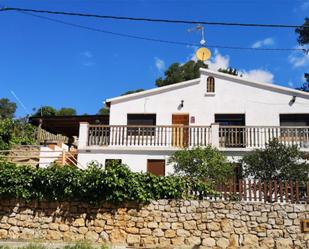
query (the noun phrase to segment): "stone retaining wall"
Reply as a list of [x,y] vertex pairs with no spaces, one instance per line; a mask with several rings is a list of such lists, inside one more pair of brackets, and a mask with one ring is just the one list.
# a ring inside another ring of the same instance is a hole
[[256,248],[309,248],[309,234],[303,233],[301,229],[302,220],[309,217],[309,205],[305,205],[250,203],[226,202],[192,201],[170,201],[164,200],[156,201],[144,206],[129,205],[117,208],[107,204],[103,204],[98,207],[80,203],[58,203],[36,202],[27,204],[22,202],[0,200],[0,239],[28,240],[71,241],[88,240],[92,242],[131,246],[135,248],[143,247],[148,248]]

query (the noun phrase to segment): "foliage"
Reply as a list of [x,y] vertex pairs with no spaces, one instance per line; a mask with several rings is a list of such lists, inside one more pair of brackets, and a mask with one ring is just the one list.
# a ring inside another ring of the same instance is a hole
[[187,149],[176,151],[170,158],[168,162],[174,164],[174,169],[176,174],[183,175],[191,177],[204,178],[209,179],[217,183],[224,181],[231,176],[233,170],[233,166],[228,162],[226,156],[217,149],[210,146],[205,147],[207,148],[202,148],[198,147],[193,149]]
[[[298,43],[302,46],[308,44],[309,44],[309,18],[305,18],[305,21],[303,26],[307,26],[306,27],[302,27],[296,28],[295,32],[298,34]],[[306,92],[309,92],[309,73],[305,73],[304,76],[306,80],[306,82],[299,88],[296,89],[304,91]],[[307,48],[307,52],[308,54],[308,50]]]
[[0,120],[0,150],[3,150],[8,149],[13,145],[19,144],[22,145],[35,144],[36,142],[36,129],[35,127],[28,123],[26,118],[18,119],[15,120],[6,118],[8,119],[4,119]]
[[53,107],[49,106],[43,106],[38,109],[37,110],[33,115],[34,116],[72,116],[77,114],[76,110],[74,108],[68,107],[63,107],[58,110]]
[[13,164],[4,162],[0,162],[0,197],[11,198],[21,198],[29,201],[33,199],[46,200],[55,200],[59,201],[68,200],[78,200],[93,203],[98,203],[101,201],[108,201],[114,203],[118,203],[126,201],[133,201],[142,203],[158,199],[168,199],[189,198],[189,190],[207,193],[213,192],[210,183],[190,178],[178,176],[173,176],[159,177],[145,173],[135,173],[130,171],[126,166],[119,164],[103,169],[100,165],[92,164],[86,170],[82,170],[68,166],[60,166],[54,165],[47,168],[41,168],[37,169],[29,166],[17,166]]
[[304,159],[304,153],[299,150],[296,146],[286,146],[279,142],[278,139],[274,139],[267,144],[265,149],[258,149],[247,154],[243,157],[242,161],[244,164],[244,176],[251,176],[265,180],[275,179],[278,180],[304,180],[308,179],[309,169],[309,165]]
[[[80,243],[73,244],[69,244],[64,246],[63,249],[108,249],[109,247],[105,245],[101,245],[101,247],[93,246],[89,243],[83,242],[78,242]],[[36,243],[31,243],[25,246],[17,247],[1,246],[0,244],[0,249],[14,249],[12,248],[19,249],[48,249],[51,247],[47,247],[44,245]]]
[[303,26],[307,26],[306,27],[302,27],[296,28],[295,32],[298,34],[298,42],[300,45],[304,45],[309,43],[309,18],[305,18],[305,21]]
[[120,95],[123,96],[131,94],[141,92],[145,90],[143,89],[138,89],[134,90],[128,91]]
[[54,107],[48,106],[43,106],[41,107],[37,110],[33,116],[55,116],[57,112],[57,111]]
[[195,61],[190,61],[182,65],[179,63],[175,63],[171,64],[167,70],[165,72],[165,77],[163,78],[161,77],[156,80],[156,86],[160,87],[177,83],[197,78],[201,77],[200,76],[199,68],[208,68],[208,66],[201,61],[193,62]]
[[304,77],[306,81],[301,87],[295,89],[307,92],[309,92],[309,73],[305,73],[304,76]]
[[76,111],[74,108],[69,108],[63,107],[57,111],[56,115],[59,116],[72,116],[76,115],[77,112]]
[[228,74],[236,76],[238,75],[238,73],[237,69],[229,67],[230,68],[222,69],[224,68],[219,68],[218,70],[219,72]]
[[65,249],[108,249],[109,247],[105,245],[101,245],[101,247],[100,248],[96,246],[97,247],[93,247],[90,243],[84,242],[80,242],[73,245],[67,245],[62,248]]
[[0,119],[13,118],[17,108],[16,103],[10,101],[9,99],[5,98],[1,98],[0,101]]
[[97,114],[100,115],[108,115],[110,111],[111,110],[104,108],[106,107],[102,107],[101,110],[100,108]]

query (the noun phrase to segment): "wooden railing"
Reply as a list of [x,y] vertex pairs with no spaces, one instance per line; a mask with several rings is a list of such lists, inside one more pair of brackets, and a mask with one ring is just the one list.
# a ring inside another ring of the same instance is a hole
[[296,145],[300,148],[309,148],[309,127],[298,127],[276,126],[278,127],[264,126],[255,127],[251,126],[220,126],[219,131],[219,143],[220,147],[235,147],[258,148],[263,148],[272,139],[276,138],[282,143],[286,145]]
[[68,137],[64,136],[60,134],[53,134],[41,128],[38,128],[37,133],[37,139],[39,143],[52,142],[58,142],[67,143],[68,141]]
[[136,146],[175,147],[182,147],[205,146],[210,144],[210,126],[137,126],[115,125],[108,126],[102,125],[90,125],[88,132],[88,146]]
[[262,180],[248,179],[244,179],[237,182],[233,181],[226,183],[219,184],[216,188],[218,195],[214,196],[201,195],[201,198],[216,199],[220,199],[230,201],[238,201],[261,202],[267,202],[271,203],[275,202],[286,203],[309,203],[309,181],[305,182],[300,181],[282,180]]

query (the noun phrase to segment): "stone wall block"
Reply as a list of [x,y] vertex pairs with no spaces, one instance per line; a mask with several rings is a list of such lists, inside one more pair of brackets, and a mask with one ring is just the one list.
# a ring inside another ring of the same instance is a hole
[[0,239],[21,240],[31,241],[35,239],[41,240],[73,243],[82,240],[98,243],[148,248],[194,248],[207,249],[213,248],[220,249],[224,248],[233,249],[240,248],[244,249],[255,248],[265,249],[278,248],[309,248],[309,233],[302,233],[301,226],[302,220],[309,217],[309,205],[298,204],[226,202],[219,201],[175,200],[164,200],[154,201],[146,205],[126,204],[122,207],[115,207],[109,203],[104,203],[96,208],[86,203],[52,203],[48,202],[16,203],[16,200],[11,200],[5,203],[0,201]]

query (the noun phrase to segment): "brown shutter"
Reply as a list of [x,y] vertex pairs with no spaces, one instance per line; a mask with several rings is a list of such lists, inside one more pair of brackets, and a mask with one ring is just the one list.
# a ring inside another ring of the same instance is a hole
[[165,160],[161,160],[149,159],[147,161],[147,172],[151,173],[157,176],[164,176],[165,174]]

